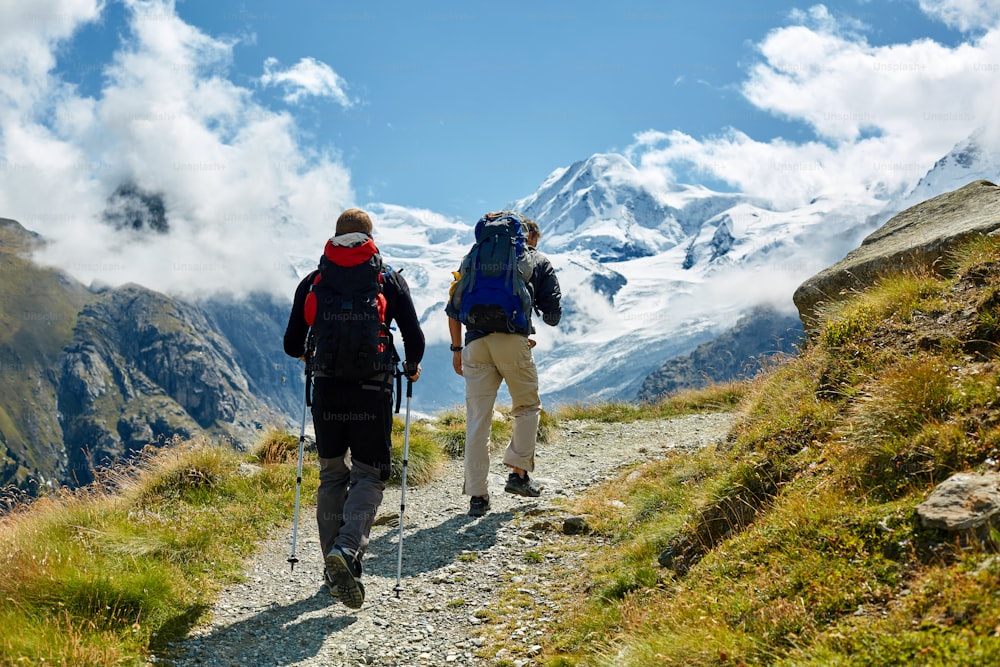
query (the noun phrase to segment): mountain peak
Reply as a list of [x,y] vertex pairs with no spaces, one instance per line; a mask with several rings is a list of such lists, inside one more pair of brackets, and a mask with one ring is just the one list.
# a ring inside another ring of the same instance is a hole
[[629,172],[633,172],[637,171],[630,161],[623,155],[616,153],[598,153],[576,163],[572,166],[579,166],[578,171],[582,173],[594,173],[602,175],[612,170],[616,170],[620,169]]
[[602,181],[607,182],[610,176],[617,174],[626,180],[638,173],[636,169],[623,155],[615,153],[599,153],[573,163],[567,167],[562,167],[553,171],[540,186],[536,193],[528,197],[517,201],[513,206],[517,210],[521,210],[524,206],[529,205],[540,198],[541,193],[556,192],[563,190],[572,184],[575,189],[587,187]]
[[985,180],[996,182],[1000,177],[1000,161],[996,147],[991,145],[984,128],[979,128],[961,141],[956,143],[948,154],[938,160],[909,193],[900,199],[892,202],[886,208],[886,213],[890,214],[898,212],[944,193],[956,190],[974,181]]
[[556,251],[584,250],[599,261],[613,261],[654,254],[677,244],[683,236],[673,208],[662,201],[658,193],[644,183],[639,172],[625,156],[613,152],[594,155],[553,172],[534,194],[513,203],[509,206],[538,221],[546,237],[546,247]]

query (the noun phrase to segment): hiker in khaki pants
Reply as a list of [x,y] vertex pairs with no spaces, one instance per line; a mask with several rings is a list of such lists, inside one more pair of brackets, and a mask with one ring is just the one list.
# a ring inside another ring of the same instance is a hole
[[[535,343],[527,337],[534,332],[529,316],[527,329],[513,333],[486,332],[470,329],[465,332],[465,346],[462,345],[462,323],[449,316],[449,327],[454,371],[466,379],[466,426],[464,494],[470,496],[469,516],[483,516],[489,509],[488,473],[490,464],[489,441],[494,405],[501,382],[506,382],[512,401],[513,433],[503,457],[503,463],[511,469],[504,491],[532,498],[540,495],[541,489],[528,473],[534,471],[534,456],[541,406],[538,390],[538,377],[531,349]],[[534,310],[541,313],[543,321],[551,326],[558,324],[561,316],[561,290],[553,268],[547,257],[534,250],[540,237],[538,224],[524,218],[528,246],[527,251],[534,254],[534,269],[528,282]]]

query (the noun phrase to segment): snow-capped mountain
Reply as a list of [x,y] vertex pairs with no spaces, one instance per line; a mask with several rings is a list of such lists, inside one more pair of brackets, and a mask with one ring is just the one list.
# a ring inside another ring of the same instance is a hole
[[896,213],[933,197],[959,188],[975,180],[984,179],[993,182],[1000,180],[1000,160],[996,154],[988,148],[990,144],[984,129],[979,129],[964,140],[955,145],[949,153],[936,162],[911,190],[904,195],[889,202],[880,216],[884,221]]
[[700,229],[704,220],[730,207],[739,196],[712,192],[702,187],[688,186],[668,190],[656,188],[645,182],[641,174],[624,156],[616,154],[599,154],[551,173],[534,194],[512,203],[509,207],[543,223],[546,247],[554,251],[584,251],[600,261],[623,260],[659,254],[682,243]]
[[[852,230],[872,212],[861,204],[846,205],[841,209],[829,202],[819,202],[802,209],[777,213],[751,204],[734,202],[733,206],[704,220],[700,229],[660,254],[597,264],[587,249],[550,253],[563,287],[566,321],[555,331],[539,331],[538,361],[543,392],[553,401],[588,401],[594,399],[632,398],[646,375],[668,358],[689,352],[699,344],[721,333],[752,307],[766,302],[793,313],[791,295],[800,282],[841,257],[861,233]],[[608,295],[609,276],[613,277],[613,293]]]
[[[622,155],[597,155],[552,173],[532,195],[506,205],[538,221],[544,233],[540,247],[556,268],[563,292],[564,319],[556,329],[537,322],[535,357],[539,367],[541,388],[546,404],[601,399],[632,399],[646,376],[668,359],[687,352],[731,326],[743,313],[764,302],[794,313],[791,294],[802,281],[843,256],[868,230],[863,226],[883,202],[821,199],[794,210],[773,210],[764,202],[736,193],[717,192],[700,186],[664,187],[651,182]],[[385,257],[407,278],[429,342],[419,400],[420,410],[432,410],[464,403],[464,382],[451,371],[444,306],[454,271],[472,243],[472,222],[455,222],[433,213],[383,205],[370,207],[376,218],[376,240]],[[312,260],[302,270],[316,266]]]
[[[556,329],[537,322],[535,353],[544,403],[634,398],[645,377],[673,356],[683,355],[732,326],[741,315],[764,303],[793,314],[792,292],[805,280],[841,258],[895,211],[979,178],[997,178],[996,160],[974,134],[937,163],[907,196],[888,203],[873,195],[858,200],[822,196],[798,208],[780,209],[760,199],[733,192],[717,192],[701,186],[665,185],[649,178],[620,154],[599,154],[553,172],[533,194],[506,205],[538,221],[543,233],[540,247],[556,268],[563,292],[564,319]],[[376,240],[383,254],[408,280],[429,343],[419,394],[418,409],[429,411],[463,404],[464,382],[452,372],[444,307],[454,271],[473,241],[473,221],[458,222],[432,212],[387,205],[369,205],[376,219]],[[299,273],[315,267],[315,258],[300,258]]]

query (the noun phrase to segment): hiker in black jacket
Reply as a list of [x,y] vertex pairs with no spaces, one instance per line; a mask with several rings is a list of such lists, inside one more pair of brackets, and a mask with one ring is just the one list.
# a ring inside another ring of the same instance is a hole
[[[490,332],[467,329],[462,343],[462,325],[451,310],[448,319],[453,357],[453,368],[458,375],[464,376],[466,385],[466,425],[464,494],[470,496],[469,516],[483,516],[490,508],[488,473],[490,462],[489,443],[494,405],[501,382],[505,382],[512,400],[513,434],[504,453],[503,462],[510,470],[504,492],[529,497],[539,497],[542,488],[528,475],[534,470],[534,456],[541,409],[537,372],[531,349],[536,343],[528,337],[535,331],[528,312],[527,328],[512,333]],[[547,325],[556,326],[561,318],[561,289],[550,261],[535,248],[541,236],[537,222],[522,217],[526,229],[527,251],[533,255],[534,268],[528,281],[533,307]]]
[[[317,519],[321,546],[325,561],[324,577],[333,595],[352,608],[361,607],[365,589],[361,583],[361,559],[369,541],[369,535],[391,468],[391,431],[393,419],[392,390],[392,369],[387,368],[378,375],[360,380],[333,377],[316,367],[313,387],[312,412],[320,469],[317,503]],[[384,323],[395,321],[402,336],[405,350],[404,375],[413,383],[419,379],[425,343],[406,280],[390,268],[383,276],[382,293],[385,299]],[[318,268],[305,277],[297,287],[284,339],[284,350],[288,355],[305,360],[307,352],[307,297],[319,274]],[[371,219],[364,211],[349,208],[337,219],[334,241],[342,235],[354,234],[373,248]]]

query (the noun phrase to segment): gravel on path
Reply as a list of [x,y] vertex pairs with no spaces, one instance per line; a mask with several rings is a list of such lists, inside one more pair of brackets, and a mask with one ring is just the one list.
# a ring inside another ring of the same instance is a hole
[[[528,666],[545,641],[545,623],[560,610],[545,592],[546,558],[537,558],[537,551],[560,535],[531,528],[566,516],[557,499],[575,496],[594,484],[620,474],[622,466],[661,456],[665,450],[698,448],[725,439],[734,418],[727,412],[630,423],[560,422],[554,441],[538,446],[534,477],[545,486],[541,498],[524,498],[503,493],[507,470],[494,455],[490,473],[491,511],[482,518],[468,517],[468,498],[461,495],[462,460],[448,461],[441,477],[420,486],[407,485],[400,590],[396,592],[400,487],[387,487],[364,562],[366,599],[362,609],[352,611],[331,596],[322,581],[323,561],[316,532],[313,506],[301,509],[296,554],[300,561],[292,572],[288,563],[292,521],[248,556],[243,581],[222,591],[211,610],[209,620],[171,648],[170,654],[150,661],[185,666],[489,665],[502,658],[517,667]],[[511,581],[541,607],[498,646],[486,627],[498,611]]]

